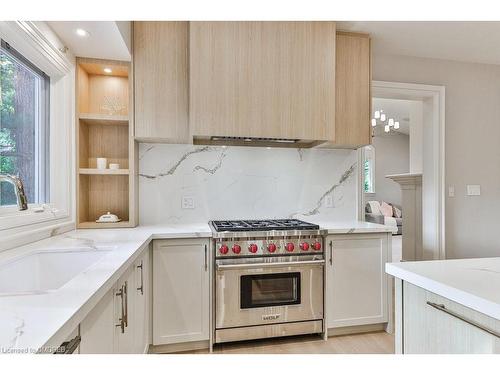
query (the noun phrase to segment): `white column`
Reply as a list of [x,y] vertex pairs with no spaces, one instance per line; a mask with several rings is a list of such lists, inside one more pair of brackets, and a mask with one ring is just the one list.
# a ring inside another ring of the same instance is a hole
[[408,174],[388,175],[386,177],[400,184],[402,191],[402,214],[403,218],[402,237],[402,260],[406,261],[417,260],[423,260],[422,245],[422,173],[414,174]]

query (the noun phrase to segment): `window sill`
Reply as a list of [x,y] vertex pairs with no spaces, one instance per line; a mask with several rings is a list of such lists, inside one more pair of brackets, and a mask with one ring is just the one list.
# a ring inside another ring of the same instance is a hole
[[0,208],[0,231],[12,229],[40,223],[44,223],[52,221],[64,219],[69,217],[67,210],[60,210],[48,207],[43,211],[39,212],[35,212],[36,209],[40,209],[41,205],[30,205],[28,210],[24,211],[18,211],[17,207],[4,207]]

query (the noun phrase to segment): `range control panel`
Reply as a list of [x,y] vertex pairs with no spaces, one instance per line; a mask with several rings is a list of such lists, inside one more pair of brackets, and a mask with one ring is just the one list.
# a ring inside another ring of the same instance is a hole
[[322,236],[305,236],[303,237],[268,238],[230,239],[219,239],[215,241],[215,257],[253,256],[274,255],[283,255],[315,253],[322,253],[324,245]]

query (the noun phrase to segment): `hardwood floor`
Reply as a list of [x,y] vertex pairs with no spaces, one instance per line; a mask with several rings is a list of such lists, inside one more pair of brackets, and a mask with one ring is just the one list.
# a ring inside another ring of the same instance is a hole
[[[394,336],[384,332],[369,333],[331,337],[326,341],[316,335],[311,335],[288,338],[280,338],[250,341],[224,344],[217,345],[214,349],[214,354],[394,354]],[[182,353],[185,354],[197,354],[208,353],[208,350],[197,350]]]

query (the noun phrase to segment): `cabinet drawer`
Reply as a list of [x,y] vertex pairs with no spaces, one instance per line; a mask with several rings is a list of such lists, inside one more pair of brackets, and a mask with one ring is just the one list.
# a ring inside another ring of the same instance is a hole
[[474,310],[406,282],[404,282],[403,333],[403,353],[500,353],[500,321],[494,319]]

